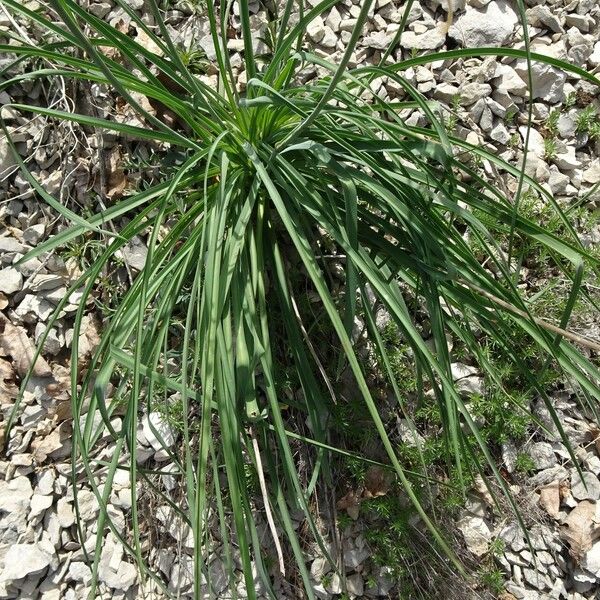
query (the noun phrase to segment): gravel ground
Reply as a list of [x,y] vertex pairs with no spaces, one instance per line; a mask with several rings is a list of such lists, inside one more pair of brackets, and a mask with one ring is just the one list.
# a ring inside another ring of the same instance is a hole
[[[77,484],[85,544],[82,548],[76,532],[71,475],[68,353],[73,339],[73,318],[82,294],[72,290],[67,306],[50,332],[26,390],[22,409],[0,463],[0,598],[86,599],[92,575],[83,558],[95,546],[98,504],[83,480]],[[487,494],[474,494],[455,523],[466,549],[476,561],[488,555],[493,540],[505,541],[496,559],[507,578],[502,600],[568,599],[573,600],[600,598],[600,426],[577,406],[568,385],[554,397],[557,412],[575,452],[580,471],[575,467],[542,402],[532,397],[531,406],[548,431],[538,430],[521,449],[507,443],[502,450],[503,468],[512,475],[518,455],[525,451],[533,460],[532,474],[512,490],[523,505],[530,507],[528,529],[535,556],[514,520],[494,509]],[[19,173],[5,138],[0,136],[0,407],[6,423],[20,380],[32,363],[34,348],[52,312],[80,272],[79,248],[16,265],[19,257],[64,226]],[[526,170],[565,206],[584,198],[590,218],[580,228],[583,242],[592,249],[599,246],[600,160],[597,141],[580,126],[579,115],[590,105],[600,108],[597,90],[592,85],[538,62],[533,67],[533,122]],[[425,95],[440,102],[454,121],[457,135],[519,165],[526,132],[527,67],[524,60],[488,57],[409,68],[405,77]],[[125,171],[122,164],[131,157],[132,145],[111,135],[89,134],[69,124],[49,124],[42,116],[29,120],[10,107],[1,113],[19,152],[48,193],[83,210],[96,210],[149,174],[142,167]],[[504,0],[455,1],[454,17],[448,29],[448,0],[413,3],[407,29],[392,57],[397,61],[417,53],[455,47],[524,46],[515,3]],[[596,0],[533,0],[526,3],[533,51],[572,62],[593,72],[600,71],[600,6]],[[160,543],[148,550],[151,561],[160,569],[172,590],[181,589],[185,599],[191,586],[190,530],[172,515],[168,506],[149,506]],[[387,568],[375,566],[359,520],[346,530],[340,541],[349,598],[392,598],[395,584]],[[107,93],[97,86],[70,88],[68,81],[51,85],[36,80],[0,93],[0,103],[32,102],[60,108],[93,110],[100,117],[117,111]],[[152,583],[139,584],[138,573],[111,532],[104,541],[99,573],[104,598],[160,598]],[[316,53],[336,63],[359,13],[358,1],[345,0],[313,22],[307,31]],[[377,0],[351,65],[375,64],[399,28],[404,9],[392,0]],[[210,61],[215,57],[206,19],[188,5],[178,4],[168,13],[167,26],[174,39],[192,48],[197,43]],[[147,424],[151,420],[174,445],[177,436],[152,412],[138,435],[140,462],[155,461],[168,470],[165,452]],[[340,598],[342,583],[317,554],[307,557],[318,598]],[[109,290],[99,290],[87,309],[86,326],[78,344],[84,362],[97,344],[101,306]],[[110,499],[110,513],[123,528],[131,500],[127,472],[118,471]],[[144,239],[138,239],[123,252],[122,286],[143,266],[146,250]],[[111,25],[128,24],[127,14],[109,0],[82,3]],[[216,598],[229,598],[224,564],[216,547],[210,569]],[[35,42],[36,30],[9,16],[0,3],[0,33],[10,31]],[[256,1],[251,4],[255,47],[259,51],[268,15]],[[372,82],[373,93],[385,99],[403,94],[394,82],[379,78]],[[228,44],[239,85],[244,86],[240,40],[232,36]],[[474,393],[482,383],[479,375],[455,364],[456,377]],[[581,320],[577,327],[590,338],[600,338],[598,316]],[[554,111],[558,111],[553,152],[549,152],[546,129]],[[296,598],[290,584],[275,583],[279,598]],[[400,115],[411,125],[423,124],[419,111]],[[145,15],[144,0],[127,0],[131,7]],[[123,121],[136,123],[136,117],[123,109],[117,116]],[[164,486],[171,490],[176,483],[163,475]],[[234,4],[233,29],[241,31]],[[209,84],[216,85],[216,75],[204,75]],[[514,185],[499,174],[499,185]],[[28,8],[41,8],[36,0],[28,1]],[[0,67],[11,59],[0,56]],[[239,593],[245,595],[240,576]]]

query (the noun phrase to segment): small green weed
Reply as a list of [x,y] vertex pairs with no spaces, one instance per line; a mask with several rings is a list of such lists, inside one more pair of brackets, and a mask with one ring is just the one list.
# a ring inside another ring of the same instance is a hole
[[533,460],[530,455],[524,452],[520,452],[522,453],[518,453],[515,464],[515,467],[517,471],[523,474],[529,474],[535,470],[535,464]]
[[496,567],[488,567],[480,570],[480,580],[482,584],[494,594],[497,595],[503,591],[506,578],[502,570]]
[[582,109],[580,113],[576,116],[576,132],[579,134],[589,134],[591,128],[594,124],[598,122],[598,114],[595,107],[591,105]]
[[549,161],[554,159],[557,155],[557,144],[555,138],[545,138],[544,141],[544,158]]
[[448,131],[453,132],[455,131],[458,123],[458,112],[460,105],[461,98],[459,94],[457,94],[452,97],[450,113],[448,117],[446,117],[445,122],[446,127]]
[[548,118],[545,123],[544,127],[548,134],[550,136],[554,138],[558,135],[558,123],[560,115],[560,110],[555,109],[550,112]]
[[499,557],[503,555],[506,549],[506,542],[502,538],[496,537],[490,543],[489,548],[489,552],[492,556]]
[[570,108],[574,107],[577,101],[577,93],[575,92],[571,92],[569,93],[568,93],[564,101],[563,105],[566,110],[570,109]]
[[600,120],[595,121],[589,125],[588,130],[588,134],[591,139],[595,141],[596,141],[600,140]]
[[365,533],[365,537],[372,550],[372,558],[376,565],[390,567],[395,576],[400,578],[406,575],[407,560],[413,552],[409,546],[408,539],[411,529],[408,521],[414,512],[399,500],[397,496],[390,494],[363,502],[362,510],[374,523]]

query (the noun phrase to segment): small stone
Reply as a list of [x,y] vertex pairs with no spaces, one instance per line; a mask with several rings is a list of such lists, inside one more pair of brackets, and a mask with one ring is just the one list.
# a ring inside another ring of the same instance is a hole
[[575,471],[572,476],[571,481],[571,492],[574,498],[578,500],[590,500],[595,501],[600,499],[600,482],[597,476],[589,472],[583,472],[583,479],[580,477],[579,473]]
[[325,26],[325,31],[324,35],[319,43],[320,46],[324,48],[335,48],[337,44],[338,37],[329,26]]
[[336,573],[334,573],[327,582],[324,586],[326,590],[329,594],[333,594],[336,595],[342,592],[341,580],[340,576]]
[[414,424],[407,419],[399,418],[398,421],[398,432],[403,443],[415,447],[423,448],[426,440],[421,435],[416,428]]
[[48,469],[40,476],[35,490],[36,493],[46,496],[51,495],[54,491],[54,483],[56,479],[54,474],[52,470]]
[[362,598],[364,593],[364,584],[363,579],[361,575],[357,573],[346,578],[347,591],[350,596],[356,598]]
[[38,494],[34,494],[31,499],[29,518],[31,520],[33,520],[40,516],[52,505],[53,501],[52,496],[46,496]]
[[588,470],[596,475],[600,477],[600,457],[589,453],[585,460],[585,465]]
[[[4,236],[0,236],[0,253],[15,253],[24,254],[27,250],[26,246],[17,241],[14,237]],[[1,164],[0,167],[1,170]]]
[[530,8],[526,11],[528,23],[533,26],[538,27],[545,26],[554,32],[559,33],[563,31],[561,24],[554,12],[547,6],[537,5]]
[[33,492],[29,479],[24,476],[20,476],[8,481],[0,481],[0,512],[13,513],[26,512]]
[[448,31],[448,35],[464,47],[471,48],[494,46],[502,46],[511,38],[515,27],[519,20],[517,14],[507,0],[497,0],[489,3],[484,9],[477,9],[467,4],[465,13],[456,18]]
[[566,113],[562,112],[559,117],[557,126],[559,135],[563,138],[570,138],[574,137],[576,133],[576,129],[577,125],[575,115],[572,111]]
[[504,528],[499,534],[499,538],[503,540],[514,552],[520,552],[526,548],[527,544],[522,530],[517,523],[512,523]]
[[7,294],[14,294],[22,289],[23,278],[21,273],[12,267],[8,267],[0,270],[0,292]]
[[580,563],[581,567],[593,574],[596,578],[600,579],[600,541],[598,541],[593,544],[592,548],[587,551],[582,558]]
[[136,10],[140,10],[142,9],[144,4],[144,0],[125,0],[125,3],[128,4],[131,9]]
[[471,82],[464,85],[459,89],[460,97],[460,102],[461,106],[468,106],[474,103],[481,98],[489,96],[492,91],[492,86],[486,83]]
[[[595,159],[587,169],[583,173],[583,180],[588,183],[595,184],[600,182],[600,159]],[[0,280],[1,278],[1,271],[0,273]]]
[[[535,61],[531,64],[532,84],[532,99],[540,98],[550,103],[556,103],[561,101],[564,96],[564,87],[566,80],[566,74],[562,71],[545,63]],[[528,66],[526,60],[518,60],[515,66],[515,71],[524,81],[528,81]]]
[[137,579],[137,570],[134,565],[124,562],[120,562],[117,570],[113,570],[109,566],[105,568],[99,567],[99,579],[109,587],[114,589],[126,591],[133,586]]
[[109,14],[113,6],[107,2],[101,2],[95,3],[90,5],[88,10],[92,14],[102,20],[107,14]]
[[[575,27],[581,31],[585,32],[589,31],[590,25],[590,20],[588,15],[581,15],[570,13],[565,16],[565,22],[567,26],[571,27]],[[592,17],[591,22],[594,23],[593,19]]]
[[28,227],[23,233],[23,240],[27,243],[33,246],[37,245],[43,237],[45,233],[45,224],[38,224]]
[[325,21],[325,25],[329,27],[333,31],[338,33],[340,26],[342,18],[337,8],[334,5],[331,9]]
[[324,557],[318,557],[313,560],[310,569],[311,577],[316,581],[321,581],[325,575],[331,571],[331,565],[329,561]]
[[523,574],[525,581],[535,588],[541,591],[549,587],[546,576],[537,571],[533,569],[527,568],[523,568]]
[[15,158],[4,133],[0,137],[0,180],[4,179],[17,169],[17,165]]
[[484,379],[481,377],[465,377],[467,378],[462,378],[456,382],[456,387],[457,391],[463,394],[470,395],[477,395],[482,396],[484,392]]
[[531,562],[530,560],[526,560],[523,556],[517,553],[508,550],[504,552],[504,556],[508,562],[512,565],[516,565],[522,567],[527,567]]
[[504,465],[506,469],[509,473],[513,473],[515,470],[518,457],[518,451],[515,444],[512,440],[508,440],[506,443],[502,444],[501,450],[502,458]]
[[564,193],[570,181],[569,177],[559,171],[554,166],[554,171],[551,167],[548,183],[553,194],[560,194]]
[[566,146],[563,152],[559,153],[554,159],[555,164],[561,169],[568,170],[572,170],[580,167],[581,163],[576,157],[575,148],[572,146]]
[[511,136],[508,130],[504,124],[500,120],[495,126],[490,133],[491,139],[503,145],[506,145],[510,142]]
[[[53,274],[36,274],[28,284],[28,289],[31,291],[36,293],[46,291],[53,290],[64,286],[65,282],[64,278],[62,276]],[[64,290],[61,296],[61,300],[65,295]]]
[[169,589],[178,593],[183,593],[190,589],[194,581],[193,577],[194,569],[194,559],[190,555],[183,554],[179,557],[179,561],[173,565],[169,579]]
[[209,565],[209,579],[211,587],[216,594],[220,594],[227,586],[229,582],[229,578],[227,572],[224,562],[220,558],[215,558]]
[[148,250],[145,244],[140,238],[136,236],[122,248],[120,252],[125,262],[132,268],[140,272],[145,266]]
[[193,548],[194,544],[193,533],[190,527],[174,509],[167,505],[163,505],[158,507],[155,512],[157,518],[171,537],[182,544],[184,547]]
[[376,596],[388,598],[391,591],[397,582],[397,578],[393,576],[391,568],[387,567],[381,567],[378,572],[375,573],[374,582],[369,582],[365,591],[366,595],[371,596]]
[[557,458],[551,445],[546,442],[539,442],[531,445],[527,451],[537,470],[541,470],[553,467],[557,464]]
[[434,99],[450,104],[455,97],[459,97],[459,88],[451,83],[442,83],[437,85],[434,92]]
[[460,363],[451,363],[451,372],[452,376],[455,381],[468,377],[479,375],[479,371],[477,367]]
[[70,579],[77,582],[82,582],[86,584],[90,582],[92,578],[91,570],[89,566],[83,562],[78,561],[74,561],[69,564],[69,568],[68,573]]
[[536,157],[541,158],[544,156],[545,150],[544,140],[540,133],[535,129],[524,126],[520,126],[519,131],[524,144],[527,140],[528,145],[527,148],[528,153],[533,153]]
[[325,34],[325,26],[323,21],[321,17],[317,16],[311,21],[307,27],[306,31],[308,36],[312,42],[317,43],[321,41]]
[[32,323],[38,320],[46,321],[54,311],[54,306],[44,299],[32,294],[26,294],[15,310],[15,314],[23,321],[27,323]]
[[420,34],[418,34],[413,31],[405,31],[402,36],[401,41],[401,46],[406,49],[425,50],[433,50],[439,48],[445,43],[446,35],[443,29],[443,26],[437,26],[434,28],[426,31]]
[[360,549],[352,549],[344,551],[344,562],[345,566],[354,569],[363,563],[370,555],[370,551],[366,548]]
[[96,518],[100,508],[98,500],[93,492],[88,490],[81,490],[77,493],[77,497],[76,499],[79,515],[83,521],[90,521]]
[[494,79],[497,81],[496,86],[498,90],[502,90],[511,94],[522,97],[526,96],[528,87],[526,83],[513,67],[497,62],[494,74]]
[[[595,67],[600,65],[600,41],[595,43],[592,54],[588,58],[589,64]],[[1,149],[0,151],[0,166],[1,164]],[[1,171],[1,165],[0,167],[0,173]]]
[[10,547],[4,557],[4,569],[0,577],[1,580],[9,584],[26,577],[35,577],[39,578],[47,567],[51,565],[53,557],[39,544],[15,544]]
[[385,50],[388,46],[391,40],[385,31],[377,31],[370,34],[364,38],[362,42],[364,46],[378,50]]
[[50,454],[54,457],[65,456],[70,452],[71,447],[71,440],[69,439],[71,431],[71,426],[66,420],[48,435],[34,438],[32,445],[34,459],[40,464],[44,462]]
[[488,525],[481,517],[471,516],[466,515],[457,522],[458,529],[462,532],[468,549],[477,556],[482,556],[488,551],[489,543],[492,537],[492,533]]
[[143,419],[143,432],[146,439],[155,451],[158,451],[165,448],[170,448],[175,442],[175,435],[170,425],[164,418],[162,414],[157,412],[152,412]]
[[214,45],[212,35],[209,34],[202,37],[197,41],[199,45],[206,55],[207,59],[212,62],[216,61],[217,57],[217,53]]

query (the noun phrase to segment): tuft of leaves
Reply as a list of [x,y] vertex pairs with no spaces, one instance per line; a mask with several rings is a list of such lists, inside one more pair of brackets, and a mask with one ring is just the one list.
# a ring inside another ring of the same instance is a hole
[[[158,29],[154,31],[125,3],[120,3],[138,33],[134,36],[106,24],[72,0],[50,0],[51,14],[32,11],[16,0],[2,0],[5,7],[43,29],[51,43],[3,45],[0,51],[45,64],[11,74],[0,85],[0,91],[25,80],[62,78],[104,85],[137,120],[135,124],[39,106],[13,104],[11,110],[108,131],[147,143],[168,165],[166,176],[114,197],[107,209],[85,218],[60,203],[38,185],[15,150],[15,157],[38,196],[71,224],[32,251],[24,261],[90,236],[102,241],[102,251],[72,287],[83,293],[74,326],[71,369],[74,464],[84,474],[101,508],[96,530],[110,529],[145,575],[170,592],[144,551],[137,483],[153,489],[193,531],[195,598],[206,592],[213,508],[234,590],[233,555],[241,565],[248,598],[256,599],[256,578],[274,599],[271,565],[293,572],[311,600],[315,597],[302,549],[311,536],[330,560],[313,512],[317,493],[334,485],[333,455],[368,460],[330,439],[330,419],[340,410],[352,431],[358,419],[367,420],[385,467],[394,473],[417,519],[429,529],[431,538],[460,572],[461,567],[402,463],[389,422],[390,410],[413,423],[414,413],[401,378],[410,369],[413,394],[432,399],[459,498],[470,483],[472,461],[511,497],[473,413],[452,377],[450,337],[492,383],[502,387],[502,378],[481,350],[481,340],[493,341],[531,392],[543,399],[568,447],[545,384],[520,360],[524,344],[558,368],[592,408],[600,396],[598,368],[572,341],[594,348],[594,342],[567,332],[574,302],[568,301],[557,326],[535,317],[514,276],[515,242],[544,250],[574,299],[582,293],[583,269],[597,270],[600,262],[582,246],[567,215],[544,188],[493,153],[455,138],[432,106],[402,74],[405,69],[431,62],[497,54],[551,64],[598,84],[597,78],[563,61],[514,49],[460,49],[388,63],[396,38],[375,66],[348,68],[374,0],[362,2],[344,54],[336,66],[313,54],[301,43],[310,22],[337,2],[324,0],[292,19],[296,3],[288,0],[269,36],[269,54],[254,56],[248,1],[239,0],[246,84],[243,92],[237,87],[226,46],[230,4],[205,3],[216,55],[217,88],[204,75],[202,57],[174,47],[155,0],[147,3]],[[139,235],[147,239],[148,252],[143,268],[106,319],[98,348],[81,375],[78,345],[87,301],[110,263]],[[154,465],[138,464],[137,432],[144,415],[157,412],[176,427],[177,443],[172,444],[153,426],[184,497],[176,499],[153,485]],[[559,236],[520,211],[520,194],[508,194],[484,173],[500,170],[526,184],[549,204],[564,228]],[[115,471],[125,465],[131,477],[132,511],[127,530],[112,522],[107,506]],[[376,322],[374,306],[384,307],[407,352],[392,358]],[[372,94],[371,83],[381,77],[405,92],[405,103]],[[257,531],[256,508],[269,518],[274,545],[264,549]],[[98,535],[95,550],[87,556],[92,566],[91,596],[96,593],[102,538]],[[405,105],[422,112],[427,127],[409,126],[399,115]],[[97,458],[110,439],[115,450],[99,475]],[[394,410],[373,393],[372,370]],[[305,84],[299,74],[304,68],[316,68],[320,76]],[[291,515],[304,515],[301,538]],[[420,454],[422,477],[433,477]],[[66,302],[66,297],[49,321],[49,330]],[[384,510],[386,501],[372,500],[373,510]],[[114,416],[123,417],[121,430],[112,426]],[[283,561],[282,543],[293,560]],[[354,325],[362,323],[359,345]],[[362,350],[371,347],[376,364]]]

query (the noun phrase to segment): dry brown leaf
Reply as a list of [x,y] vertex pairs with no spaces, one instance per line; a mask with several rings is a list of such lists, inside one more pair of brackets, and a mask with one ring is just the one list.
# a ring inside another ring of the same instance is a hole
[[159,56],[163,56],[163,52],[161,48],[153,41],[143,29],[137,27],[134,23],[130,23],[136,31],[135,41],[141,45],[149,51]]
[[80,361],[89,358],[100,342],[99,331],[99,326],[96,319],[93,315],[90,314],[83,317],[81,325],[81,331],[78,344],[79,354]]
[[50,409],[50,414],[57,423],[72,418],[72,410],[70,390],[71,386],[70,373],[70,369],[63,365],[55,364],[52,369],[54,381],[46,386],[46,391],[54,400]]
[[31,445],[35,461],[39,464],[43,463],[52,453],[62,449],[70,439],[72,431],[71,424],[64,422],[46,436],[37,436],[33,441]]
[[[120,60],[121,56],[119,51],[117,48],[110,46],[98,46],[99,51],[106,56],[109,60]],[[129,30],[129,24],[125,23],[124,19],[120,19],[116,24],[115,27],[119,32],[127,34]]]
[[117,198],[121,196],[126,188],[127,183],[127,179],[121,166],[123,162],[121,151],[118,146],[114,146],[108,154],[106,161],[106,168],[108,177],[107,184],[107,190],[106,194],[109,199]]
[[600,457],[600,429],[597,425],[593,424],[592,424],[590,428],[591,434],[593,435],[596,452]]
[[498,596],[498,600],[517,600],[515,596],[512,594],[506,591],[502,591]]
[[0,358],[0,403],[7,404],[16,398],[18,394],[18,387],[14,382],[15,376],[13,369],[9,362]]
[[365,475],[365,483],[364,498],[369,498],[382,496],[388,493],[392,482],[392,478],[389,472],[378,466],[370,466]]
[[560,510],[560,501],[561,497],[560,492],[560,482],[557,480],[540,489],[540,494],[539,505],[553,518],[557,518]]
[[571,496],[571,492],[569,483],[566,481],[561,481],[559,485],[560,497],[561,501],[565,500]]
[[474,482],[474,488],[477,493],[488,506],[493,506],[494,500],[482,476],[478,474]]
[[361,497],[361,493],[354,490],[352,490],[343,497],[338,501],[336,506],[340,510],[346,510],[347,514],[354,520],[358,519],[360,509]]
[[569,514],[560,532],[561,537],[569,544],[571,556],[578,562],[591,547],[594,541],[600,537],[600,524],[596,519],[596,503],[586,500],[579,503]]
[[136,92],[132,92],[131,95],[134,100],[138,103],[143,110],[149,113],[154,116],[156,116],[157,112],[151,100],[146,96],[142,94]]
[[[15,371],[21,377],[25,376],[32,364],[35,353],[35,345],[28,336],[26,330],[19,326],[15,326],[9,322],[6,318],[0,316],[0,349],[4,355],[8,355],[12,358]],[[38,356],[33,369],[33,375],[39,377],[48,377],[52,374],[49,365],[42,356]]]

